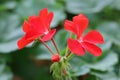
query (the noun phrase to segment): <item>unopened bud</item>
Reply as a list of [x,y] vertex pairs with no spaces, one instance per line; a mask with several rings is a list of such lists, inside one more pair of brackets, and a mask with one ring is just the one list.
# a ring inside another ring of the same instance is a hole
[[63,69],[63,74],[66,75],[67,74],[65,69]]
[[58,62],[60,59],[60,55],[58,54],[56,54],[52,56],[52,62]]

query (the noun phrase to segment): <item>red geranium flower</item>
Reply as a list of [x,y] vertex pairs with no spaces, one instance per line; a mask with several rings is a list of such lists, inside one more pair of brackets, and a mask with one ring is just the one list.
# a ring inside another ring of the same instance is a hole
[[85,54],[85,50],[89,51],[89,52],[95,56],[100,56],[102,52],[102,50],[94,44],[103,44],[104,42],[102,35],[97,31],[95,30],[93,30],[89,32],[84,36],[82,34],[87,27],[89,22],[88,18],[82,14],[78,14],[80,15],[73,17],[73,21],[66,20],[64,25],[66,30],[70,31],[75,34],[76,34],[77,38],[76,40],[75,40],[71,38],[68,39],[68,47],[70,50],[72,52],[77,55],[81,56]]
[[23,26],[22,25],[23,29],[24,33],[25,31],[25,35],[18,41],[18,45],[19,49],[22,49],[23,48],[30,43],[35,40],[39,38],[41,38],[42,41],[47,41],[51,39],[55,33],[56,31],[56,29],[50,30],[50,24],[52,20],[53,16],[53,12],[48,13],[48,9],[46,8],[42,9],[39,13],[39,16],[37,16],[33,15],[29,17],[28,21],[24,21]]

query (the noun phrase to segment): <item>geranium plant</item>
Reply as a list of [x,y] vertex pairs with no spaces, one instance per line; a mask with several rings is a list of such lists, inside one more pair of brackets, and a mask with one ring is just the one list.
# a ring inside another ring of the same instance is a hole
[[[66,48],[64,54],[60,51],[59,50],[55,41],[53,38],[56,32],[56,29],[50,29],[50,24],[52,21],[54,14],[53,12],[48,12],[48,10],[49,9],[45,8],[40,11],[38,16],[33,15],[28,18],[28,21],[25,20],[22,27],[24,32],[25,32],[25,34],[20,40],[19,39],[17,44],[19,49],[21,49],[28,45],[30,43],[37,40],[41,43],[50,51],[51,55],[51,60],[53,63],[50,68],[51,73],[52,73],[55,80],[72,80],[71,75],[69,71],[70,69],[70,65],[69,61],[71,58],[75,58],[72,55],[82,56],[85,55],[86,50],[87,51],[91,53],[92,55],[96,56],[100,56],[102,54],[102,50],[95,44],[103,44],[104,42],[104,40],[102,36],[99,31],[93,30],[92,30],[85,35],[83,35],[84,32],[88,26],[89,20],[84,14],[80,14],[76,16],[74,16],[72,21],[66,20],[65,20],[64,24],[64,28],[68,31],[70,32],[70,37],[68,39]],[[46,41],[52,41],[53,44],[57,52],[58,53],[54,53],[54,51],[47,45]]]

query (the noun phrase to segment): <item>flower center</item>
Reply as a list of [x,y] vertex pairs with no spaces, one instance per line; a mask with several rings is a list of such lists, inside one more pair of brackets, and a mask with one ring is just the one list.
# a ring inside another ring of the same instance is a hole
[[83,42],[83,40],[81,36],[80,39],[78,39],[79,42]]
[[46,34],[44,35],[48,34],[48,31],[47,31],[43,33]]

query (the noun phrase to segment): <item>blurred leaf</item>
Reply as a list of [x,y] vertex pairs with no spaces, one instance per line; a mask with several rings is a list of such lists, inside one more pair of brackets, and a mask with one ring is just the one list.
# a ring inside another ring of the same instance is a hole
[[[87,66],[83,65],[84,66],[75,65],[78,67],[75,68],[74,66],[74,74],[72,75],[77,76],[79,76],[84,75],[88,73],[89,73],[90,70]],[[72,68],[72,70],[73,70],[73,69]]]
[[2,73],[5,68],[6,64],[6,58],[4,56],[0,55],[0,75]]
[[37,15],[41,9],[46,8],[50,9],[48,10],[54,12],[54,18],[51,25],[52,27],[56,27],[59,23],[60,21],[64,20],[66,16],[64,12],[64,8],[62,4],[57,2],[58,1],[52,0],[35,0],[37,1],[31,0],[21,0],[20,4],[19,2],[17,9],[16,7],[16,12],[21,16],[24,18],[25,18],[31,15]]
[[88,65],[90,68],[102,71],[110,70],[109,69],[118,62],[118,57],[116,53],[113,52],[109,52],[111,53],[107,53],[109,54],[104,57],[104,58],[97,62],[93,64],[90,64]]
[[99,80],[96,76],[90,75],[89,77],[85,78],[85,80]]
[[10,70],[11,69],[7,67],[6,66],[4,70],[0,75],[0,80],[12,80],[13,75],[12,74]]
[[8,1],[0,5],[0,11],[5,10],[14,9],[15,8],[17,3],[15,2],[17,1]]
[[102,45],[100,45],[100,46],[103,51],[103,52],[108,51],[109,51],[112,45],[112,41],[106,40],[104,44]]
[[94,13],[99,12],[113,1],[114,0],[65,0],[66,4],[66,8],[68,12],[75,14],[82,13]]
[[49,61],[47,64],[47,62],[34,59],[34,55],[37,53],[35,51],[37,50],[33,48],[26,48],[20,51],[17,51],[13,53],[12,54],[12,58],[14,59],[12,63],[12,66],[14,74],[15,74],[24,80],[53,80],[52,77],[52,76],[49,71],[49,66],[50,68]]
[[58,32],[55,36],[55,40],[60,49],[61,50],[65,49],[67,46],[67,40],[69,37],[69,33],[63,29],[59,31]]
[[40,48],[36,51],[34,52],[37,52],[36,59],[43,60],[51,60],[51,56],[52,56],[50,52],[48,51],[46,47],[42,46],[44,45],[42,44],[37,48]]
[[12,80],[13,75],[10,69],[6,64],[6,59],[8,58],[4,55],[0,55],[0,80]]
[[113,4],[110,4],[110,8],[111,7],[114,9],[120,10],[120,6],[119,3],[120,5],[120,0],[115,0],[111,3]]
[[97,72],[92,72],[90,73],[100,78],[100,80],[119,80],[120,78],[118,78],[114,72],[110,71],[110,72],[103,73]]
[[85,62],[81,60],[78,56],[74,56],[72,59],[71,61],[70,59],[71,69],[71,74],[74,76],[79,76],[84,75],[90,72],[90,68],[87,66]]
[[18,27],[20,23],[19,21],[19,17],[17,15],[8,13],[1,13],[0,16],[1,17],[0,20],[0,34],[3,34],[1,35],[0,36],[0,52],[5,53],[16,50],[17,48],[17,43],[16,43],[19,37],[22,37],[20,36],[24,33],[22,33],[20,28]]
[[111,41],[118,45],[120,45],[120,40],[119,42],[120,38],[120,34],[119,36],[120,32],[119,29],[120,29],[119,25],[115,22],[106,22],[102,23],[101,25],[98,25],[100,26],[96,28],[103,34],[103,35],[106,41]]

